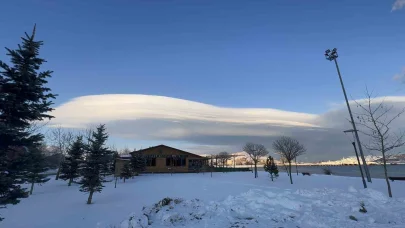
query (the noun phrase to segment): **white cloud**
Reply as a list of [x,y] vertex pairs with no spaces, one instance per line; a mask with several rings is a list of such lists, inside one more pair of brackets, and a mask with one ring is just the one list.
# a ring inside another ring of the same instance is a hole
[[402,72],[394,75],[393,80],[398,81],[404,81],[405,77],[405,68],[403,68]]
[[392,11],[400,10],[400,9],[404,8],[405,4],[405,0],[396,0],[393,5],[392,7]]
[[[306,156],[310,160],[314,160],[334,158],[339,158],[352,155],[352,149],[349,138],[342,131],[352,128],[347,120],[347,108],[343,105],[336,105],[334,109],[320,115],[269,109],[226,108],[185,100],[159,96],[141,95],[98,95],[79,97],[59,106],[52,114],[57,117],[49,124],[72,128],[82,128],[101,123],[106,123],[109,133],[114,136],[135,140],[172,140],[189,144],[182,149],[203,154],[204,153],[226,150],[230,152],[240,151],[243,144],[249,141],[262,143],[271,148],[271,144],[274,139],[282,135],[292,136],[303,142],[309,151]],[[386,104],[392,104],[399,108],[405,106],[405,97],[385,97]],[[393,126],[400,126],[405,123],[405,119],[400,119],[401,123]],[[351,101],[353,112],[357,112],[355,106]]]
[[268,124],[286,126],[315,126],[310,123],[316,116],[311,114],[290,112],[273,109],[248,109],[226,108],[214,106],[186,100],[160,96],[138,95],[97,95],[80,97],[62,105],[52,113],[59,118],[55,121],[67,127],[83,127],[84,124],[123,120],[151,119],[170,120],[174,122],[181,120],[194,121],[203,121],[223,123]]

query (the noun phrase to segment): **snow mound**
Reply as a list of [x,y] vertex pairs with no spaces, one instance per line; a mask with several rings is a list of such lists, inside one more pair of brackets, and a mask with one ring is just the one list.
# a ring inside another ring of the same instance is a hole
[[[226,227],[231,228],[243,227],[247,228],[282,227],[318,228],[326,227],[405,227],[405,218],[401,212],[402,204],[399,200],[388,199],[383,193],[369,189],[354,192],[351,188],[347,191],[326,188],[310,190],[298,190],[292,193],[288,191],[276,192],[258,189],[252,189],[242,194],[235,196],[229,196],[221,202],[206,202],[196,199],[187,200],[166,198],[149,207],[144,207],[141,214],[131,216],[120,224],[120,228],[178,227],[186,227],[201,228],[205,227],[218,228]],[[361,201],[366,205],[367,213],[359,212]],[[353,216],[357,221],[348,217]]]

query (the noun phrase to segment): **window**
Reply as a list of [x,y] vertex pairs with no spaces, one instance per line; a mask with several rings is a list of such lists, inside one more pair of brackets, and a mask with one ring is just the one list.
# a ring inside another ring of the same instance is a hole
[[195,159],[191,160],[190,158],[189,163],[189,168],[201,168],[203,165],[203,161],[199,159]]
[[186,166],[186,158],[184,157],[177,158],[173,158],[169,157],[170,158],[166,158],[166,166]]
[[146,166],[156,166],[156,158],[147,158],[146,161]]

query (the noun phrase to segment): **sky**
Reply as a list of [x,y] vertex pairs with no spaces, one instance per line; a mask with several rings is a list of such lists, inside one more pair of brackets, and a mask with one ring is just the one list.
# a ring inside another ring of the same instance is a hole
[[[44,68],[55,71],[48,85],[59,95],[55,101],[55,118],[52,124],[72,128],[83,128],[105,122],[111,135],[110,143],[118,147],[143,148],[159,144],[166,144],[197,153],[214,153],[224,150],[237,153],[248,140],[270,146],[273,139],[281,135],[293,136],[300,139],[309,149],[303,160],[336,159],[353,154],[347,137],[340,130],[346,126],[347,111],[343,105],[344,100],[334,64],[324,59],[323,52],[329,48],[338,48],[341,71],[350,100],[363,98],[366,85],[375,91],[377,95],[394,97],[396,106],[404,93],[405,61],[403,55],[405,48],[405,0],[357,0],[327,1],[321,0],[227,1],[189,0],[179,1],[157,0],[151,1],[118,0],[57,1],[47,0],[15,0],[2,3],[3,12],[0,16],[0,46],[15,48],[24,32],[30,32],[37,23],[37,38],[45,42],[40,55],[48,61]],[[2,60],[7,60],[4,49],[0,54]],[[324,116],[335,117],[324,122]]]

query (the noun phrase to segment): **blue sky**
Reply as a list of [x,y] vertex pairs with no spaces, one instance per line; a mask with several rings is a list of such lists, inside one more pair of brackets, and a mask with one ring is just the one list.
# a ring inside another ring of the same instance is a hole
[[[46,67],[55,71],[49,85],[59,96],[55,103],[60,105],[76,97],[101,94],[139,94],[158,95],[184,99],[223,107],[246,108],[271,108],[315,114],[320,114],[329,110],[332,104],[342,102],[343,98],[334,66],[331,62],[324,60],[324,49],[337,47],[340,55],[339,61],[348,92],[353,98],[361,98],[366,84],[377,91],[379,95],[402,95],[404,86],[392,79],[394,75],[400,73],[405,66],[404,52],[405,48],[405,9],[391,11],[395,0],[353,0],[330,1],[320,0],[228,1],[186,0],[182,1],[86,0],[53,1],[49,0],[14,0],[2,2],[0,45],[12,48],[19,42],[18,38],[36,23],[38,38],[45,41],[42,56],[48,60]],[[5,60],[5,51],[0,51],[0,58]]]

